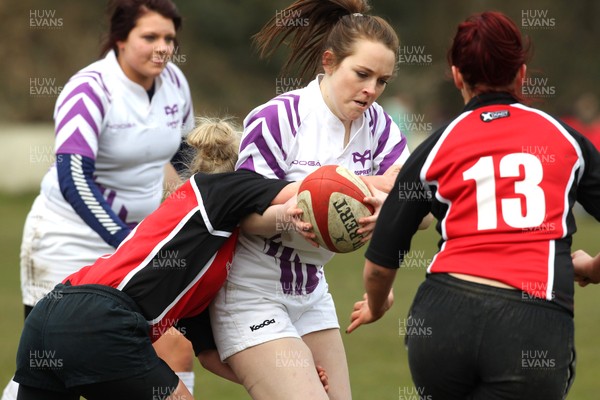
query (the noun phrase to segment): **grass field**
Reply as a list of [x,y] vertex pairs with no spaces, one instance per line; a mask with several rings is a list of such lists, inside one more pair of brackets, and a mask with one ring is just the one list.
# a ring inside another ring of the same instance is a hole
[[[405,317],[415,292],[425,273],[424,264],[434,254],[437,235],[433,227],[418,234],[413,243],[411,268],[401,270],[395,284],[396,302],[391,311],[381,320],[375,324],[363,327],[350,335],[343,335],[349,362],[354,399],[397,400],[400,392],[411,393],[412,388],[403,341],[404,337],[400,335],[399,326]],[[19,285],[18,255],[24,219],[33,199],[32,195],[10,196],[0,195],[0,251],[3,256],[0,262],[0,313],[1,317],[0,342],[0,387],[4,386],[14,371],[14,358],[22,324],[22,309]],[[575,314],[577,357],[577,377],[568,399],[589,400],[598,399],[600,368],[600,341],[597,336],[600,329],[600,287],[595,286],[582,289],[577,287]],[[347,325],[352,304],[362,296],[362,253],[358,252],[351,255],[338,255],[326,269],[330,289],[336,301],[339,319],[344,329]],[[245,391],[240,387],[216,377],[196,367],[196,399],[248,399]],[[594,220],[583,216],[578,218],[579,230],[574,241],[574,248],[584,248],[595,254],[600,251],[599,226]]]

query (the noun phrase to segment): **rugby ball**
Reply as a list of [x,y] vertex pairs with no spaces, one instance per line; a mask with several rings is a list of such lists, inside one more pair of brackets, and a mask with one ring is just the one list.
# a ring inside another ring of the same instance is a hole
[[364,182],[357,176],[344,167],[335,165],[326,165],[319,168],[305,178],[298,189],[297,201],[298,207],[303,210],[302,221],[311,223],[316,237],[316,241],[321,246],[337,253],[347,253],[356,250],[362,246],[363,236],[356,232],[360,227],[357,221],[361,218],[371,216],[375,210],[371,205],[363,203],[363,199],[371,194]]

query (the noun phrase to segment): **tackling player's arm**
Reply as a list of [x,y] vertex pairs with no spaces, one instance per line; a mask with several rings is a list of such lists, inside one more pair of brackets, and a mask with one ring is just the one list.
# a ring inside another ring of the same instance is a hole
[[380,210],[381,218],[386,224],[376,224],[372,240],[365,255],[366,259],[363,274],[364,285],[366,292],[362,301],[355,303],[351,316],[351,323],[347,330],[348,334],[363,324],[374,322],[383,316],[393,303],[392,285],[399,267],[410,248],[412,238],[421,224],[431,211],[431,202],[432,196],[425,185],[420,184],[420,170],[427,157],[429,149],[436,142],[430,141],[429,145],[420,147],[407,161],[397,178],[395,188],[409,187],[421,192],[416,198],[423,199],[419,201],[410,201],[408,196],[388,196]]
[[392,307],[394,298],[392,288],[397,270],[383,267],[374,263],[366,259],[363,276],[366,292],[363,297],[363,300],[355,303],[351,315],[351,322],[345,333],[350,333],[361,325],[370,323],[378,320]]
[[261,215],[257,213],[253,213],[242,220],[240,228],[247,233],[267,237],[271,237],[279,233],[283,230],[304,229],[304,225],[310,226],[310,224],[303,223],[294,217],[302,210],[296,209],[296,195],[301,182],[293,182],[282,189],[273,200],[270,207]]

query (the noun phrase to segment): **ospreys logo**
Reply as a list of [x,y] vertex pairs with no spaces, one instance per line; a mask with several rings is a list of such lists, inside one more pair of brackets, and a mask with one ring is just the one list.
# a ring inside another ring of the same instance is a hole
[[510,114],[508,110],[501,110],[499,111],[494,111],[484,112],[480,114],[480,117],[483,122],[490,122],[497,119],[501,118],[505,118],[510,116]]

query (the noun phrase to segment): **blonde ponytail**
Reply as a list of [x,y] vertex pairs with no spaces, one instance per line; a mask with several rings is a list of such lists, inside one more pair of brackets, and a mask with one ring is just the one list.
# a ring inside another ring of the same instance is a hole
[[199,117],[196,121],[196,127],[186,138],[187,144],[196,152],[188,164],[188,174],[190,176],[198,172],[211,173],[232,172],[237,162],[241,132],[237,125],[229,118],[222,119],[218,118]]

